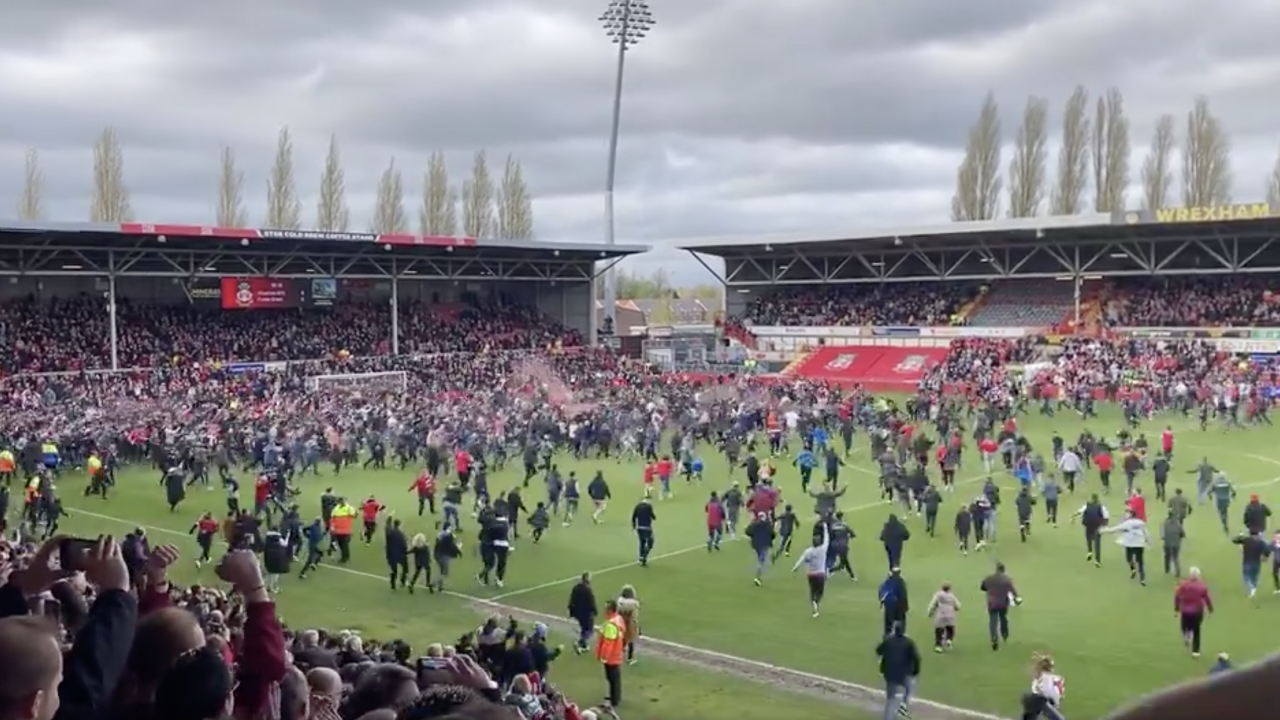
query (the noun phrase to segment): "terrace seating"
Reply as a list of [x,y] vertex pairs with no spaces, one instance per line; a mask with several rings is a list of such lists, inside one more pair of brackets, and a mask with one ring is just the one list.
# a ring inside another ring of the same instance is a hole
[[950,325],[956,312],[978,293],[979,286],[970,284],[942,283],[926,284],[904,283],[889,283],[881,285],[845,285],[801,288],[796,290],[780,290],[752,300],[744,318],[757,326],[845,326],[866,325],[887,326],[898,325],[917,326]]
[[[340,353],[355,356],[385,355],[391,351],[391,316],[386,306],[353,302],[322,310],[249,310],[232,312],[196,306],[160,306],[121,300],[117,306],[118,353],[121,367],[151,367],[184,363],[282,361],[331,357]],[[109,320],[100,299],[84,297],[46,302],[23,300],[0,304],[0,343],[7,351],[0,358],[0,374],[89,370],[110,368]],[[407,302],[400,307],[400,348],[403,353],[430,353],[545,348],[550,345],[571,347],[583,344],[581,335],[548,319],[537,310],[512,303],[455,304],[441,307]]]
[[1280,295],[1272,295],[1273,291],[1280,292],[1280,278],[1261,276],[1169,276],[1171,277],[1125,279],[1115,284],[1104,310],[1104,320],[1111,327],[1241,326],[1270,327],[1280,326]]
[[1047,327],[1056,325],[1068,317],[1072,311],[1074,303],[1074,289],[1071,283],[1036,281],[1011,281],[997,284],[987,293],[980,305],[970,316],[969,324],[978,327]]

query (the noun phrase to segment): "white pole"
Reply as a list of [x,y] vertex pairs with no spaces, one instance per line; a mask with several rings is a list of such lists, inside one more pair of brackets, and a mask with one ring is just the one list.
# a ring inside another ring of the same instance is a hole
[[391,281],[391,302],[390,300],[392,355],[400,355],[400,337],[398,291],[399,281],[398,277],[393,274]]
[[[625,64],[631,8],[631,2],[624,2],[622,9],[622,16],[617,40],[618,50],[617,55],[606,176],[605,209],[605,242],[609,245],[616,245],[616,223],[614,203],[615,186]],[[616,264],[610,266],[605,275],[604,301],[605,315],[611,328],[616,332],[617,277]]]
[[111,364],[111,370],[116,371],[120,370],[119,359],[117,309],[117,296],[116,277],[114,271],[108,275],[108,297],[109,333]]
[[1080,332],[1082,290],[1083,280],[1082,276],[1077,275],[1075,279],[1074,288],[1074,332]]

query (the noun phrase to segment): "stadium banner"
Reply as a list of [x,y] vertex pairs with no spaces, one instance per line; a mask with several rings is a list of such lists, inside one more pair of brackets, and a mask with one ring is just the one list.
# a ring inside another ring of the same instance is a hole
[[810,326],[749,326],[754,335],[763,339],[785,337],[813,339],[896,338],[925,338],[948,339],[975,338],[998,339],[1015,339],[1038,334],[1042,329],[1021,327],[972,327],[962,326],[916,327]]
[[873,337],[919,337],[922,335],[921,328],[917,327],[874,327],[870,329]]
[[956,326],[920,327],[920,333],[922,337],[957,339],[964,338],[1002,339],[1015,339],[1041,333],[1039,328],[1014,327],[976,327]]
[[1113,224],[1130,225],[1147,224],[1213,223],[1263,219],[1280,217],[1280,208],[1266,202],[1259,203],[1233,204],[1210,206],[1166,208],[1156,210],[1118,211],[1112,217]]
[[[1192,339],[1213,340],[1226,338],[1235,339],[1245,339],[1258,338],[1255,330],[1251,328],[1186,327],[1122,327],[1109,330],[1114,335],[1145,339]],[[1280,334],[1275,338],[1280,339]]]
[[1113,336],[1140,339],[1163,340],[1197,340],[1207,342],[1222,351],[1234,353],[1271,353],[1280,352],[1280,330],[1261,330],[1250,328],[1115,328],[1110,331]]
[[248,243],[255,240],[292,241],[317,241],[395,246],[473,247],[479,244],[478,239],[473,237],[415,235],[402,233],[375,233],[339,231],[259,229],[176,224],[158,224],[127,222],[119,224],[118,230],[121,234],[163,237],[232,240]]

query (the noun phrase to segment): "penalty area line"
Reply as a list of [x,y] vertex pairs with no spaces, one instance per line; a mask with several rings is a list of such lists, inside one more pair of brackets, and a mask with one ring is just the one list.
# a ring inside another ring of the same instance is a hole
[[[865,694],[883,703],[884,693],[882,689],[715,651],[645,635],[641,642],[689,656],[698,656],[760,671],[785,675],[811,682]],[[501,597],[485,598],[446,589],[444,594],[469,602],[536,618],[562,626],[569,622],[566,618],[498,602]],[[1007,720],[1001,716],[915,697],[912,704],[946,714],[980,720]],[[168,528],[141,524],[127,519],[73,508],[73,512],[89,517],[136,527],[176,537],[189,537],[189,534]],[[320,568],[387,583],[387,577],[331,564],[321,564]],[[667,555],[682,554],[697,549],[705,549],[705,544],[675,552]],[[616,570],[635,565],[631,563],[611,568]],[[679,662],[679,658],[668,658],[672,662]],[[852,700],[847,700],[847,704],[858,704]],[[804,694],[801,690],[790,691]],[[577,581],[577,576],[569,581]],[[831,702],[840,704],[833,698]]]

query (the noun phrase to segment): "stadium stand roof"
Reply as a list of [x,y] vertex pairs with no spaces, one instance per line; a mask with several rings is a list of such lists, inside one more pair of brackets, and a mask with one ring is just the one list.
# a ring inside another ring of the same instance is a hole
[[316,230],[281,230],[250,228],[224,228],[209,225],[125,223],[32,222],[0,220],[0,243],[49,242],[56,244],[87,244],[125,249],[134,246],[139,239],[152,238],[175,247],[194,249],[194,245],[205,247],[217,243],[236,243],[243,247],[306,246],[327,252],[339,252],[365,246],[383,245],[400,250],[415,248],[433,248],[448,249],[452,252],[471,248],[496,252],[510,259],[541,259],[551,254],[569,261],[604,260],[647,252],[649,246],[595,243],[554,242],[401,234],[383,234],[368,232],[340,232]]
[[1173,240],[1209,234],[1229,223],[1225,236],[1260,235],[1280,236],[1280,209],[1263,202],[1200,208],[1173,208],[1157,211],[1133,211],[948,223],[897,229],[881,228],[848,232],[816,233],[779,233],[751,236],[697,238],[672,243],[678,249],[720,256],[752,254],[760,247],[783,247],[794,250],[834,250],[839,246],[858,252],[879,252],[907,246],[919,250],[944,249],[961,242],[983,242],[1002,245],[1031,244],[1043,241],[1098,241]]

